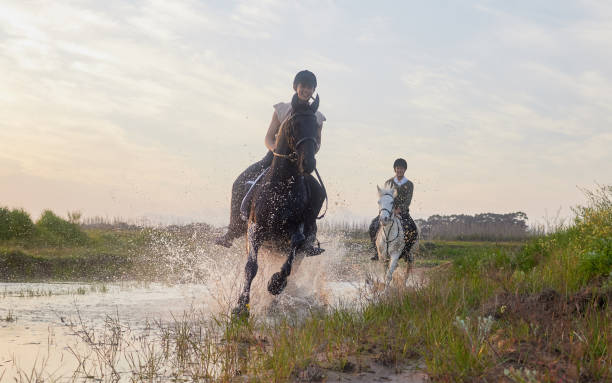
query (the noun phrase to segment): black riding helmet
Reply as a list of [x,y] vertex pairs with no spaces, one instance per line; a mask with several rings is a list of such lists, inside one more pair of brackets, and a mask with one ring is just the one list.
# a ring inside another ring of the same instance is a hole
[[302,70],[296,74],[293,84],[293,89],[297,91],[297,85],[300,84],[314,88],[316,88],[317,84],[316,76],[311,72],[307,70]]
[[407,162],[403,158],[399,158],[395,160],[393,166],[394,169],[399,166],[405,169],[407,169]]

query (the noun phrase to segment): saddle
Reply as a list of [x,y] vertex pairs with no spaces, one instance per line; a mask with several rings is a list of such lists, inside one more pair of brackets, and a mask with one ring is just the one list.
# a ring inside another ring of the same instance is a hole
[[267,167],[259,174],[255,180],[251,181],[246,181],[245,186],[246,187],[248,186],[249,188],[246,194],[241,203],[240,208],[240,215],[243,220],[246,221],[248,220],[249,211],[248,210],[250,203],[252,199],[254,187],[259,181],[267,172],[271,168]]

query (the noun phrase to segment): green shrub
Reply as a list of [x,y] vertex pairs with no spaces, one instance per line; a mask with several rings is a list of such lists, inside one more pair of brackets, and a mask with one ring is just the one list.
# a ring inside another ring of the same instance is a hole
[[89,239],[86,233],[82,232],[77,224],[71,223],[59,217],[49,210],[45,210],[36,225],[40,239],[50,245],[64,246],[62,245],[79,245],[87,243]]
[[10,220],[9,215],[10,217],[10,211],[6,208],[2,207],[1,209],[0,207],[0,240],[5,240],[10,239],[9,229],[10,225],[9,224]]
[[31,219],[29,214],[22,209],[13,209],[9,215],[9,233],[12,238],[19,239],[30,238],[34,234],[35,230],[34,224]]
[[[587,281],[595,277],[603,276],[609,274],[612,269],[612,246],[609,245],[606,251],[590,251],[581,256],[578,265],[581,276]],[[612,241],[608,240],[608,244],[612,244]]]
[[35,227],[28,213],[21,209],[14,209],[11,211],[7,208],[0,208],[0,240],[19,239],[29,238],[35,233]]

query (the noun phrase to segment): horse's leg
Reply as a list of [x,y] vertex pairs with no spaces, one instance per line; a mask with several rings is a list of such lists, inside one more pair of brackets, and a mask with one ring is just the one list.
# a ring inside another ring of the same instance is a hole
[[234,316],[239,316],[246,313],[248,316],[248,304],[250,300],[250,290],[251,284],[258,270],[257,256],[259,247],[260,247],[261,243],[258,226],[256,223],[252,223],[249,227],[247,232],[248,250],[248,259],[245,268],[245,282],[243,291],[238,300],[238,305],[234,308],[233,313]]
[[394,251],[390,256],[390,262],[388,270],[386,276],[386,284],[387,286],[391,283],[392,279],[393,273],[397,267],[398,263],[401,253],[401,251]]
[[278,295],[283,291],[287,284],[287,278],[291,272],[293,262],[296,254],[297,248],[301,246],[305,241],[305,237],[303,231],[303,224],[300,224],[298,228],[292,236],[291,245],[291,249],[287,259],[281,268],[281,271],[273,274],[268,284],[268,291],[273,295]]
[[384,228],[380,225],[378,225],[378,229],[375,235],[375,239],[374,241],[376,253],[375,259],[373,257],[372,260],[384,260],[387,259],[386,254],[387,249],[386,238],[383,233]]

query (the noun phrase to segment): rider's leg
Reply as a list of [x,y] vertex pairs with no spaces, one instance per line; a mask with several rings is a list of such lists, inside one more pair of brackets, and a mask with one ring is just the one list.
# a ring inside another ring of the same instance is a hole
[[246,181],[253,181],[264,169],[270,165],[272,156],[268,153],[263,159],[251,165],[237,177],[232,186],[230,214],[230,221],[227,233],[217,238],[215,243],[226,247],[231,247],[233,240],[245,234],[247,227],[247,222],[242,219],[240,215],[240,207],[243,199],[249,187]]
[[390,261],[387,273],[386,272],[385,280],[386,286],[389,286],[392,280],[393,273],[396,268],[397,268],[398,262],[402,255],[395,252],[394,253],[390,255]]
[[317,255],[325,251],[319,247],[321,246],[315,245],[317,230],[317,223],[316,225],[317,218],[321,211],[322,206],[325,200],[325,192],[321,186],[312,175],[305,176],[305,181],[309,190],[310,197],[310,206],[307,210],[304,225],[304,234],[307,240],[301,248],[306,251],[307,255]]
[[369,233],[371,241],[371,245],[374,252],[374,254],[371,258],[371,260],[378,260],[378,252],[376,246],[376,238],[378,230],[380,225],[378,216],[372,220],[372,221],[369,227]]
[[410,252],[412,248],[416,242],[418,238],[418,232],[417,227],[414,221],[409,214],[406,214],[401,217],[402,224],[404,231],[405,246],[402,252],[401,257],[405,257],[406,261],[412,262],[412,260],[410,257]]

